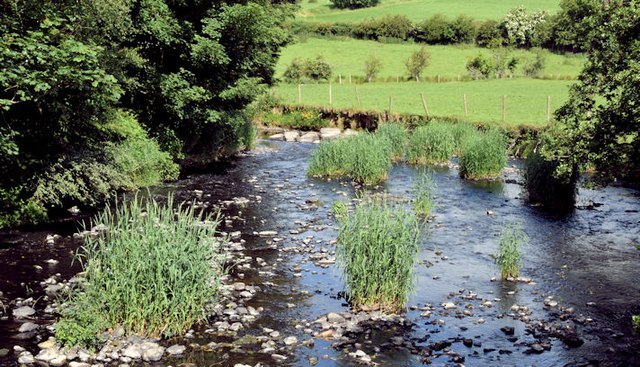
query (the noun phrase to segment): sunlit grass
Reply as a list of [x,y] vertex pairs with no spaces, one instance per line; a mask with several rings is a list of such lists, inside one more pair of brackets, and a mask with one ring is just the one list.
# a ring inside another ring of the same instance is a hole
[[348,300],[355,309],[380,309],[390,312],[397,312],[402,310],[413,285],[413,268],[416,262],[419,248],[418,241],[420,234],[420,221],[415,213],[403,206],[390,204],[385,199],[364,199],[355,209],[353,213],[341,220],[336,253],[343,270],[348,293]]
[[510,223],[505,226],[501,232],[498,253],[496,259],[501,271],[501,275],[503,279],[512,278],[519,276],[522,263],[522,255],[521,248],[528,243],[528,237],[519,224],[514,223]]
[[431,172],[425,170],[419,174],[413,186],[414,198],[414,203],[413,208],[415,213],[421,217],[424,218],[428,217],[431,213],[434,207],[433,196],[433,191],[435,188],[435,183]]
[[407,150],[407,159],[409,163],[418,164],[443,163],[449,161],[455,150],[455,140],[451,128],[451,124],[433,121],[426,125],[416,128],[410,138]]
[[397,161],[401,160],[404,156],[407,144],[408,138],[408,133],[407,128],[403,125],[399,123],[384,123],[377,128],[376,134],[385,137],[389,140],[391,144],[392,154],[392,160]]
[[494,129],[484,132],[478,132],[470,134],[463,140],[459,158],[460,172],[460,176],[464,178],[476,180],[481,179],[493,179],[499,176],[506,163],[506,148],[504,135],[499,131]]

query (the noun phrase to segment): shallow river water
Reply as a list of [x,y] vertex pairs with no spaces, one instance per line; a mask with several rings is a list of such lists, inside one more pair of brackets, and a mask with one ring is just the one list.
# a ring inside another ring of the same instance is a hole
[[[635,190],[611,187],[597,190],[580,189],[577,209],[565,217],[555,217],[525,204],[521,174],[512,169],[499,182],[477,183],[461,180],[456,169],[436,169],[433,175],[436,184],[434,218],[424,233],[416,272],[415,291],[409,300],[406,318],[414,324],[407,330],[373,330],[370,339],[358,346],[382,366],[420,366],[427,362],[416,350],[428,347],[436,351],[429,356],[430,365],[503,366],[640,366],[640,335],[634,335],[630,320],[632,313],[640,313],[640,214],[640,194]],[[265,326],[302,341],[313,338],[300,327],[330,312],[342,312],[350,309],[342,296],[343,284],[338,266],[321,267],[309,260],[310,253],[333,253],[337,234],[330,207],[333,201],[353,198],[358,190],[346,181],[329,181],[307,177],[305,172],[314,144],[274,143],[262,144],[258,152],[234,159],[216,173],[193,175],[152,191],[160,197],[174,191],[179,200],[193,200],[195,190],[203,191],[203,199],[213,204],[239,197],[250,199],[246,206],[224,205],[224,215],[237,218],[223,229],[228,232],[240,231],[245,244],[244,256],[263,258],[272,271],[259,273],[256,268],[231,270],[231,277],[262,289],[246,305],[264,309],[257,320],[237,335],[263,335]],[[57,225],[32,231],[9,231],[0,236],[0,299],[9,310],[15,298],[42,297],[41,281],[57,273],[66,280],[79,270],[77,262],[72,265],[72,255],[79,243],[68,236],[76,229],[73,224]],[[283,362],[276,362],[269,356],[258,352],[259,346],[207,351],[201,348],[189,348],[184,358],[163,360],[159,365],[232,366],[237,363],[291,366],[350,366],[356,363],[345,351],[332,347],[335,341],[316,338],[314,345],[292,348]],[[531,242],[524,248],[522,276],[533,282],[502,282],[492,256],[497,251],[498,235],[505,222],[520,221]],[[412,183],[420,170],[402,164],[392,167],[386,184],[376,190],[410,198]],[[45,331],[29,339],[17,332],[20,323],[8,317],[0,321],[0,349],[21,345],[36,352],[35,341],[48,337]],[[568,326],[581,342],[571,343],[552,335],[537,336],[530,327],[538,321]],[[225,338],[196,332],[196,338],[172,342],[202,345]],[[414,348],[383,348],[393,336],[402,336]],[[43,311],[46,301],[36,302],[37,324],[51,324]],[[531,344],[542,338],[549,343],[543,353],[530,353]],[[528,322],[513,314],[513,305],[529,308]],[[277,230],[280,243],[257,235],[256,231]],[[64,237],[52,245],[46,244],[45,237],[56,232]],[[0,359],[0,365],[17,365],[11,352]],[[429,318],[420,314],[428,304],[433,309]],[[445,349],[433,348],[440,342],[450,343]],[[456,309],[445,309],[442,304],[455,303]],[[513,335],[500,329],[513,328]],[[307,251],[294,250],[304,244]],[[452,360],[454,354],[465,358]],[[574,309],[569,317],[566,308]],[[509,162],[516,168],[520,162]]]

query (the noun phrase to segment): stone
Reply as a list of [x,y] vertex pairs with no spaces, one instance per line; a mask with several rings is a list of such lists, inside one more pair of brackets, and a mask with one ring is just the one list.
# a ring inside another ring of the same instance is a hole
[[10,350],[5,348],[0,348],[0,358],[7,356],[10,352]]
[[343,135],[346,137],[356,135],[358,135],[359,132],[355,130],[351,129],[347,128],[349,129],[345,129]]
[[18,319],[28,317],[33,315],[37,312],[31,307],[27,306],[24,306],[17,308],[12,311],[14,317]]
[[278,134],[276,134],[269,136],[268,140],[284,140],[285,137],[284,134],[280,133]]
[[273,353],[275,354],[271,354],[271,358],[277,362],[282,362],[286,360],[287,358],[286,356],[279,354]]
[[319,133],[317,132],[308,132],[299,137],[299,142],[306,143],[312,143],[320,141],[321,137]]
[[23,364],[31,364],[35,363],[35,360],[32,354],[28,352],[25,352],[21,354],[18,359],[18,363],[22,365]]
[[64,357],[64,361],[66,361],[66,356],[62,355],[61,354],[58,347],[56,346],[52,346],[52,347],[44,349],[41,350],[35,357],[36,360],[43,361],[51,364],[52,361],[61,359],[60,358],[60,357]]
[[90,363],[82,362],[73,361],[69,363],[69,367],[91,367]]
[[142,350],[140,346],[136,344],[133,344],[128,346],[122,351],[122,355],[129,358],[134,359],[141,359],[142,357]]
[[327,314],[327,321],[331,323],[343,323],[346,321],[344,317],[337,313],[332,313],[334,312]]
[[159,361],[162,357],[165,351],[165,348],[155,343],[151,342],[147,342],[142,344],[141,349],[142,347],[142,358],[144,361],[151,362]]
[[49,338],[47,341],[39,343],[38,346],[41,349],[46,349],[51,348],[55,346],[56,342],[54,338]]
[[321,128],[320,131],[320,135],[322,140],[333,140],[339,138],[341,134],[341,132],[339,128]]
[[285,337],[284,341],[283,341],[286,346],[291,346],[297,344],[298,341],[296,337],[294,336],[290,336],[286,338]]
[[177,355],[181,355],[185,352],[186,348],[186,347],[181,345],[175,344],[177,345],[173,345],[166,349],[166,352],[170,355],[172,356]]
[[29,322],[23,323],[20,327],[18,331],[21,333],[25,333],[33,331],[39,328],[39,325]]
[[455,309],[457,306],[452,302],[447,302],[449,303],[445,303],[442,305],[444,309]]
[[293,142],[297,140],[299,136],[299,132],[294,130],[292,131],[288,131],[284,132],[284,137],[285,141],[289,142]]

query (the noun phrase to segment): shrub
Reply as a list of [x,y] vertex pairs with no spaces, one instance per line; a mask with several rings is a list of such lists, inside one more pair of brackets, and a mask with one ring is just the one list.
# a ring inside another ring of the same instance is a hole
[[577,173],[565,176],[559,176],[555,173],[559,163],[555,161],[546,160],[539,153],[533,153],[528,156],[526,163],[525,178],[525,186],[528,193],[529,201],[534,204],[540,204],[551,211],[558,212],[567,212],[573,209],[575,204],[576,186],[578,177]]
[[380,58],[371,53],[365,61],[364,66],[365,77],[368,82],[372,81],[380,71],[382,67],[382,62]]
[[546,54],[543,50],[538,48],[533,51],[534,55],[533,59],[527,60],[523,67],[523,71],[526,76],[536,78],[541,77],[545,67],[546,61]]
[[298,58],[294,58],[290,64],[286,68],[283,75],[285,81],[289,83],[299,83],[303,80],[306,75],[306,65],[304,61]]
[[493,66],[491,60],[486,57],[481,53],[478,53],[478,55],[468,61],[466,67],[470,77],[476,80],[483,78],[487,78],[491,75],[493,70]]
[[335,8],[344,9],[348,9],[346,8],[352,9],[370,7],[376,6],[379,2],[379,0],[331,0],[331,2]]
[[375,22],[375,28],[376,26],[375,34],[377,38],[391,38],[403,40],[407,40],[413,29],[413,24],[406,16],[400,15],[385,15]]
[[41,203],[31,198],[23,198],[24,193],[21,187],[16,188],[4,189],[0,188],[0,228],[23,224],[37,224],[47,219],[47,212]]
[[415,214],[403,207],[391,205],[384,200],[374,200],[368,199],[356,206],[354,213],[347,216],[340,224],[336,254],[338,260],[343,269],[345,281],[348,292],[348,298],[353,308],[376,309],[391,312],[397,312],[402,310],[412,288],[413,276],[413,268],[416,262],[419,249],[418,242],[420,235],[420,222]]
[[155,185],[165,180],[172,180],[178,178],[179,168],[172,160],[170,154],[161,151],[158,144],[154,140],[143,138],[145,139],[129,139],[117,144],[108,147],[107,151],[110,157],[112,167],[121,175],[123,179],[119,186],[123,188],[132,190],[143,187]]
[[547,13],[543,11],[539,12],[529,13],[525,10],[524,6],[520,6],[507,13],[502,23],[510,44],[525,46],[539,46],[546,41],[545,36],[549,37],[548,33],[551,31],[546,27],[541,24],[546,22]]
[[409,140],[409,145],[407,151],[407,160],[413,164],[442,163],[448,161],[452,155],[455,149],[455,143],[450,124],[437,122],[432,122],[427,125],[416,128]]
[[391,157],[393,161],[401,160],[404,156],[408,138],[408,133],[406,128],[402,124],[396,123],[387,123],[380,125],[376,133],[378,135],[389,140],[391,147],[392,154]]
[[276,126],[305,131],[316,131],[329,125],[329,121],[323,118],[316,112],[309,110],[304,110],[302,111],[293,111],[282,114],[271,113],[261,116],[260,118],[267,126]]
[[501,275],[503,279],[518,277],[522,261],[521,246],[528,244],[528,238],[519,224],[509,223],[501,232],[498,253],[496,257],[496,261],[501,269]]
[[312,80],[316,81],[323,80],[330,80],[332,73],[332,69],[330,64],[321,56],[317,56],[315,59],[311,59],[306,61],[305,75]]
[[479,46],[484,47],[490,47],[496,45],[501,45],[503,42],[502,30],[498,21],[494,20],[487,20],[482,22],[478,28],[476,35],[476,42]]
[[322,142],[312,156],[307,173],[311,176],[324,177],[335,177],[346,176],[350,177],[356,182],[364,184],[374,184],[386,179],[391,163],[391,156],[392,150],[390,141],[370,133],[361,133],[356,136],[327,142]]
[[219,241],[214,238],[219,221],[219,216],[196,215],[194,208],[181,205],[174,210],[173,199],[169,196],[167,204],[162,205],[152,199],[145,201],[137,197],[112,209],[108,207],[93,219],[92,225],[103,224],[108,230],[95,238],[87,237],[78,257],[81,261],[86,275],[86,285],[82,291],[77,291],[70,296],[70,307],[56,327],[56,338],[68,346],[76,344],[91,345],[96,332],[106,326],[113,327],[120,325],[128,332],[151,337],[180,335],[194,324],[206,319],[205,306],[215,299],[223,270],[222,266],[224,259],[219,252]]
[[497,78],[502,78],[508,75],[512,75],[518,63],[518,61],[515,57],[511,57],[510,51],[506,48],[501,47],[499,48],[495,48],[492,50],[493,62],[493,71]]
[[419,23],[416,27],[414,34],[415,41],[424,42],[430,44],[448,44],[453,42],[454,34],[449,21],[443,14],[435,14],[434,16]]
[[405,61],[405,64],[409,78],[419,81],[422,72],[426,69],[429,64],[431,55],[424,46],[420,50],[413,52],[411,56]]
[[493,129],[486,132],[478,132],[467,137],[463,142],[459,159],[460,171],[460,176],[466,179],[492,179],[498,177],[506,163],[506,155],[505,140],[503,134],[497,130]]
[[476,34],[476,30],[473,18],[464,15],[460,15],[450,23],[451,41],[453,43],[471,43],[474,41]]
[[414,202],[413,209],[416,214],[424,218],[429,216],[434,206],[432,195],[435,185],[432,174],[428,171],[421,172],[417,181],[413,184],[414,198]]

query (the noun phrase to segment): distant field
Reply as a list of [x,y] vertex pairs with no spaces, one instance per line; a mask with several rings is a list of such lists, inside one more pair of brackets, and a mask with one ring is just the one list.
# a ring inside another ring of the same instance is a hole
[[424,19],[439,13],[451,17],[455,17],[461,14],[467,15],[479,20],[492,19],[500,19],[510,10],[520,5],[524,5],[527,10],[534,11],[545,10],[554,14],[559,8],[559,0],[530,0],[526,1],[518,0],[382,0],[377,7],[352,10],[339,10],[330,8],[331,1],[327,0],[318,0],[314,3],[307,0],[302,0],[301,7],[296,19],[326,22],[356,22],[369,18],[376,18],[388,14],[404,15],[415,21]]
[[[393,112],[419,114],[425,114],[418,93],[424,93],[431,116],[464,117],[463,94],[467,94],[468,108],[468,120],[474,122],[493,123],[506,126],[522,126],[526,125],[541,126],[546,124],[547,96],[551,96],[551,107],[553,111],[562,105],[568,97],[568,88],[571,82],[524,79],[505,79],[468,82],[430,83],[407,82],[403,83],[367,83],[357,85],[361,103],[360,109],[376,111],[384,111],[388,109],[390,95],[393,100]],[[357,108],[357,101],[355,91],[355,84],[332,84],[333,106],[339,108]],[[302,86],[302,104],[312,106],[328,106],[328,84],[308,84]],[[283,98],[285,103],[297,104],[298,85],[282,84],[275,87],[276,94]],[[506,94],[506,123],[502,124],[502,96]]]
[[[294,58],[311,58],[321,55],[332,65],[334,77],[341,73],[345,79],[349,74],[362,76],[364,60],[371,54],[376,54],[384,63],[379,77],[391,77],[402,76],[406,73],[404,62],[412,53],[424,45],[410,43],[388,44],[372,41],[348,39],[342,40],[333,40],[314,38],[310,38],[305,41],[288,46],[283,50],[276,69],[276,76],[281,77],[284,71]],[[431,62],[424,75],[434,77],[438,75],[451,78],[467,74],[466,65],[468,59],[480,53],[489,55],[490,51],[486,49],[467,45],[453,45],[449,46],[426,46],[431,54]],[[578,75],[586,58],[582,55],[574,55],[566,56],[553,54],[549,52],[547,58],[547,63],[544,73],[547,77],[568,76],[574,77]],[[526,59],[534,57],[530,51],[522,50],[517,50],[512,53],[520,59],[520,67],[516,71],[516,75],[522,74],[520,68]]]

